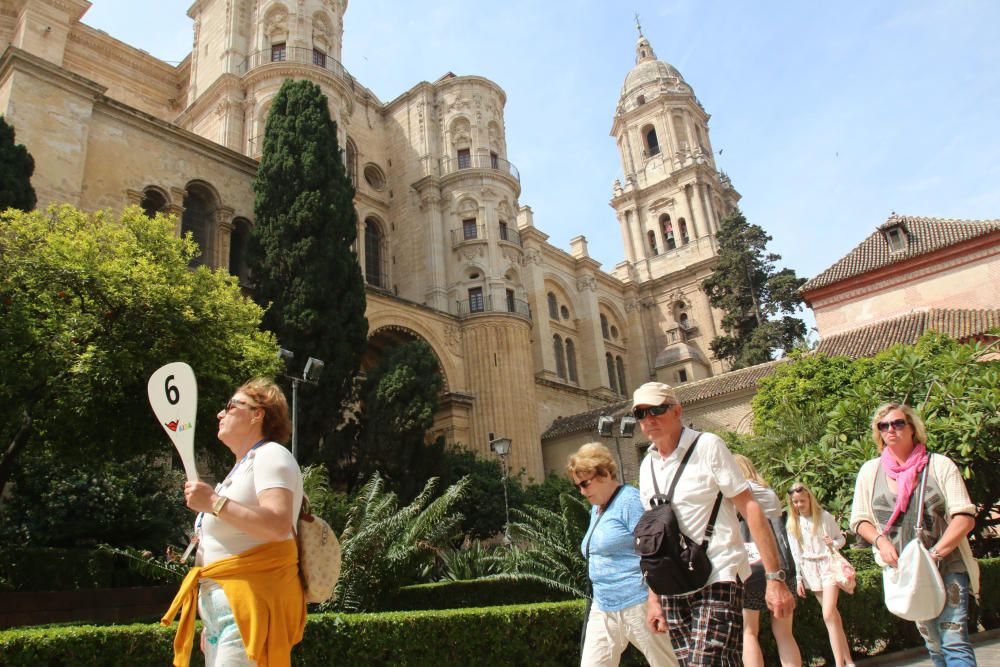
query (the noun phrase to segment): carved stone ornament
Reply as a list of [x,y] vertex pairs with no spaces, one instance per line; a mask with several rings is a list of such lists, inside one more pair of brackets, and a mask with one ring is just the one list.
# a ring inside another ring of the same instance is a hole
[[668,296],[669,302],[670,304],[682,303],[686,308],[690,308],[691,304],[690,300],[685,293],[680,290],[675,288]]
[[456,356],[462,356],[462,330],[456,325],[450,324],[445,327],[444,335],[445,337],[445,343],[451,353]]
[[577,290],[581,292],[586,291],[584,290],[596,291],[596,280],[594,276],[583,276],[577,279]]
[[626,299],[624,306],[626,312],[629,313],[636,310],[638,307],[638,301],[635,299]]
[[533,264],[540,265],[543,263],[543,257],[541,251],[536,248],[530,248],[525,251],[525,257],[526,261]]

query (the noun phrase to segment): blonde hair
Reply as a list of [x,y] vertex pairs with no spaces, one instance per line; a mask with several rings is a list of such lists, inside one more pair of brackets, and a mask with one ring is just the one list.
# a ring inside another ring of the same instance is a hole
[[810,503],[810,518],[814,527],[821,525],[823,509],[810,489],[803,484],[795,482],[790,486],[788,493],[788,517],[786,526],[789,533],[801,544],[802,542],[802,536],[799,519],[800,515],[791,501],[793,493],[803,493],[807,495]]
[[263,409],[262,435],[270,440],[283,444],[287,442],[291,434],[291,425],[287,400],[281,388],[272,381],[264,378],[256,378],[245,382],[235,393],[242,393],[252,400],[254,408]]
[[898,410],[903,413],[907,420],[914,430],[914,444],[927,444],[926,428],[924,422],[912,407],[904,403],[889,402],[883,404],[876,409],[871,423],[872,437],[880,454],[884,447],[884,442],[878,427],[878,422],[890,412],[894,410]]
[[771,487],[756,468],[751,459],[741,454],[735,453],[733,455],[745,478],[762,486],[768,488]]
[[617,466],[611,453],[605,445],[599,442],[591,442],[581,446],[576,452],[569,457],[566,469],[567,475],[571,478],[598,475],[605,476],[615,479],[617,475]]

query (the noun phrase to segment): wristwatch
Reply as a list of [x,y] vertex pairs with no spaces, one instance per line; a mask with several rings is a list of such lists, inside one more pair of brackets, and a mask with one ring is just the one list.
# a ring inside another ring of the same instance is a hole
[[217,517],[218,517],[223,508],[230,498],[220,495],[213,505],[212,508],[212,514]]
[[765,579],[768,581],[777,581],[786,582],[786,575],[784,570],[780,570],[773,572],[765,572]]

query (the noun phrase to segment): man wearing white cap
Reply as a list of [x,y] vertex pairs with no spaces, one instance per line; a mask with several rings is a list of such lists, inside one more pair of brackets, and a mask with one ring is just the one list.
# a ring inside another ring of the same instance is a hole
[[780,618],[792,612],[796,601],[785,584],[776,544],[764,513],[754,499],[748,484],[725,442],[713,433],[700,433],[682,424],[682,408],[672,386],[652,381],[639,387],[633,394],[633,413],[651,444],[640,468],[640,496],[644,507],[649,508],[654,492],[653,475],[661,492],[666,492],[682,460],[697,438],[697,442],[675,488],[672,503],[681,531],[696,542],[702,541],[718,494],[723,495],[713,533],[708,543],[707,554],[712,564],[712,572],[704,588],[683,595],[661,596],[650,590],[647,607],[647,621],[654,632],[669,632],[675,653],[682,666],[741,666],[742,620],[742,584],[751,574],[738,523],[737,512],[746,518],[753,540],[758,547],[767,573],[766,601],[773,615]]

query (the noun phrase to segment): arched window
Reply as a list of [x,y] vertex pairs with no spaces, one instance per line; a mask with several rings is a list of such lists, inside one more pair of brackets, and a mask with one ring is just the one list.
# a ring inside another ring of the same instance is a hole
[[230,274],[236,276],[241,284],[248,284],[248,275],[246,261],[246,247],[251,228],[249,221],[238,217],[233,223],[233,228],[231,233],[230,242],[229,269]]
[[647,233],[647,237],[650,251],[651,255],[656,256],[658,253],[655,235],[654,231],[650,230]]
[[610,388],[615,394],[619,393],[616,370],[614,360],[611,353],[606,353],[606,365]]
[[383,255],[384,235],[378,222],[372,218],[366,218],[365,223],[365,277],[368,284],[376,287],[385,288],[386,284],[383,268]]
[[679,232],[681,239],[681,244],[686,245],[690,240],[688,232],[687,224],[684,218],[679,218],[678,222]]
[[567,338],[565,341],[565,348],[569,381],[574,383],[578,383],[578,378],[575,351],[575,345],[571,339]]
[[679,314],[678,323],[681,328],[686,330],[690,328],[689,317],[686,312],[682,312]]
[[208,263],[210,250],[209,246],[210,234],[212,227],[212,217],[215,211],[215,207],[211,195],[200,188],[191,188],[187,192],[183,202],[184,210],[182,217],[181,232],[182,236],[190,233],[200,250],[200,254],[191,260],[189,266],[198,266]]
[[625,395],[627,394],[627,388],[623,358],[620,355],[616,357],[617,374],[620,394]]
[[609,323],[606,315],[602,313],[600,316],[600,322],[602,333],[604,339],[609,339],[610,337]]
[[559,310],[557,300],[555,294],[552,292],[548,292],[547,297],[548,307],[550,318],[555,320],[559,320]]
[[650,126],[645,132],[644,137],[647,149],[647,156],[653,156],[660,153],[657,136],[655,129]]
[[558,377],[564,380],[567,378],[563,342],[560,336],[557,334],[553,336],[553,348],[556,364],[556,373]]
[[345,158],[346,168],[348,177],[352,185],[356,188],[357,186],[357,174],[358,170],[357,163],[358,158],[356,145],[349,137],[346,143]]
[[676,241],[674,235],[672,223],[669,214],[664,214],[660,219],[661,228],[667,249],[672,249],[676,248]]
[[156,213],[165,211],[167,207],[167,200],[164,194],[156,188],[150,187],[144,191],[140,206],[143,210],[146,216],[151,218],[155,217]]

